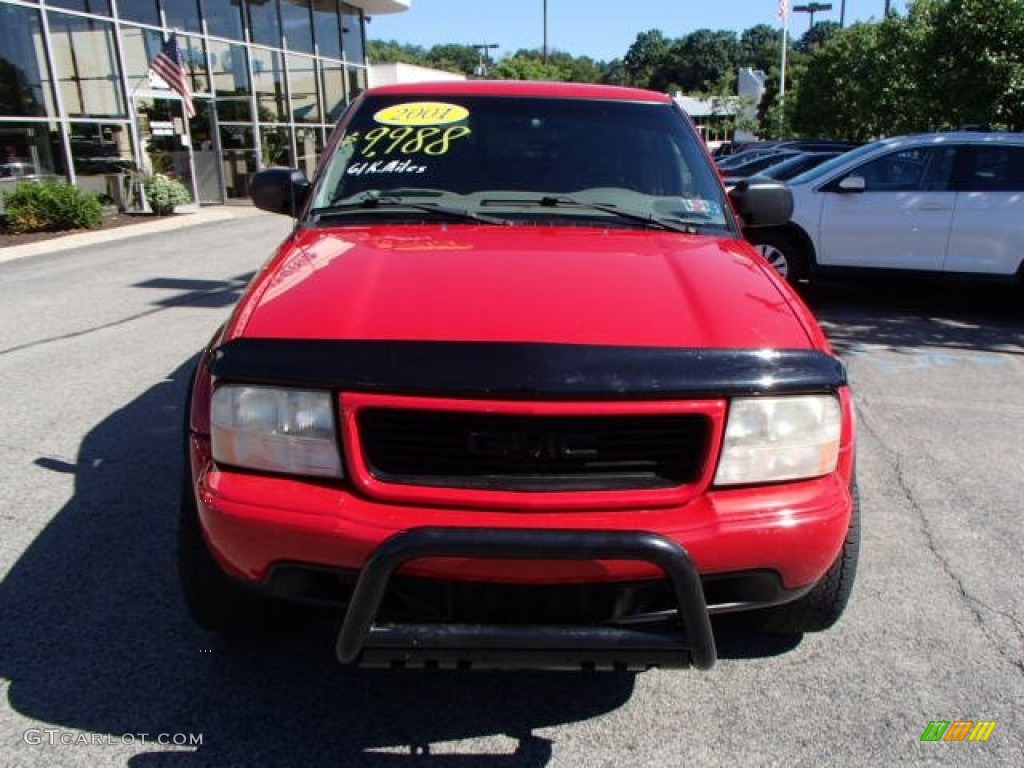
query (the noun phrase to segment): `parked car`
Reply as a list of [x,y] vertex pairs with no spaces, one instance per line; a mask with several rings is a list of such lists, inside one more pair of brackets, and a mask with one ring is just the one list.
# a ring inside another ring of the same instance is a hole
[[781,181],[787,181],[843,153],[832,151],[823,152],[810,151],[805,151],[769,166],[758,172],[758,175]]
[[786,181],[839,155],[839,152],[799,152],[794,154],[786,153],[782,159],[770,164],[754,173],[745,175],[735,175],[730,172],[723,174],[723,181],[727,190],[735,186],[740,179],[755,175],[782,181]]
[[719,164],[734,158],[736,162],[741,162],[745,159],[751,157],[750,153],[763,153],[780,150],[816,152],[844,152],[857,147],[859,143],[835,139],[803,138],[805,139],[786,139],[764,140],[733,144],[729,144],[728,150],[719,151],[714,156]]
[[733,167],[764,157],[776,156],[780,151],[775,145],[770,145],[753,149],[749,149],[718,159],[716,162],[717,167],[723,172]]
[[792,220],[783,226],[749,230],[748,238],[791,283],[826,270],[851,269],[897,270],[926,273],[983,275],[1022,279],[1024,267],[1024,134],[955,132],[896,137],[869,144],[837,157],[787,181],[795,199]]
[[28,161],[16,160],[11,161],[0,164],[0,179],[6,179],[32,177],[38,175],[38,171],[32,163]]
[[711,667],[716,656],[709,616],[743,610],[762,628],[785,632],[825,630],[842,614],[854,580],[859,526],[851,397],[843,367],[800,298],[744,240],[733,209],[749,224],[782,224],[791,208],[786,185],[766,179],[727,198],[694,126],[668,95],[641,90],[572,84],[467,81],[382,87],[362,93],[347,110],[312,181],[294,169],[265,169],[253,179],[253,199],[260,208],[298,217],[297,225],[248,287],[232,315],[201,354],[188,396],[178,558],[187,604],[200,625],[219,630],[246,630],[280,597],[334,607],[341,623],[335,650],[340,662],[379,665],[644,668],[650,665]]
[[735,155],[736,161],[724,166],[719,166],[720,171],[725,177],[740,178],[751,176],[779,163],[800,156],[802,152],[786,150],[775,150],[764,154],[752,153],[753,157],[744,161],[739,160],[747,155]]
[[0,217],[5,216],[5,196],[15,190],[19,184],[30,183],[48,180],[55,180],[60,178],[51,173],[42,172],[28,160],[13,159],[0,165]]
[[862,143],[832,139],[818,139],[807,138],[803,139],[792,139],[780,141],[777,145],[779,148],[792,149],[811,152],[827,152],[831,151],[844,152],[861,146]]

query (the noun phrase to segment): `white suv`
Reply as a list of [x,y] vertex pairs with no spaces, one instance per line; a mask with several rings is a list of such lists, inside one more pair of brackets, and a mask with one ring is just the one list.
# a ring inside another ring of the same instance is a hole
[[880,140],[842,155],[788,181],[795,203],[791,222],[781,227],[747,230],[747,237],[790,283],[827,268],[864,268],[1014,277],[1024,276],[1024,134],[959,132],[917,135]]

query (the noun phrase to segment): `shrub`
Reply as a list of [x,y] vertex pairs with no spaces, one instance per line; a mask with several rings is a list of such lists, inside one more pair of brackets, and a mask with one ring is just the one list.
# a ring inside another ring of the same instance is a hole
[[155,214],[160,216],[171,214],[177,205],[191,202],[191,197],[186,187],[180,182],[161,174],[148,175],[144,183],[146,197]]
[[45,231],[56,231],[81,228],[96,229],[102,226],[102,206],[96,196],[66,183],[48,180],[37,182],[19,184],[14,191],[5,194],[4,200],[7,231],[16,234]]

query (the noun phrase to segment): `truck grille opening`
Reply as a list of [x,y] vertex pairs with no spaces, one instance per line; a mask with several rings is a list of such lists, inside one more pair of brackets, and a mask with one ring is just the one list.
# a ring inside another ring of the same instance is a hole
[[363,453],[371,475],[384,482],[424,486],[523,491],[614,490],[668,488],[696,481],[702,472],[711,428],[710,419],[698,414],[565,416],[471,413],[367,407],[357,415]]

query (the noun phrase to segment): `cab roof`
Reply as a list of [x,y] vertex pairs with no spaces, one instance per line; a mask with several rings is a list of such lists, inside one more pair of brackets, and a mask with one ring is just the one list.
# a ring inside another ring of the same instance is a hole
[[648,90],[616,86],[574,83],[501,80],[466,80],[462,81],[444,81],[391,85],[376,87],[367,91],[367,95],[400,95],[421,96],[470,95],[518,96],[552,98],[610,100],[657,103],[672,103],[670,95]]

